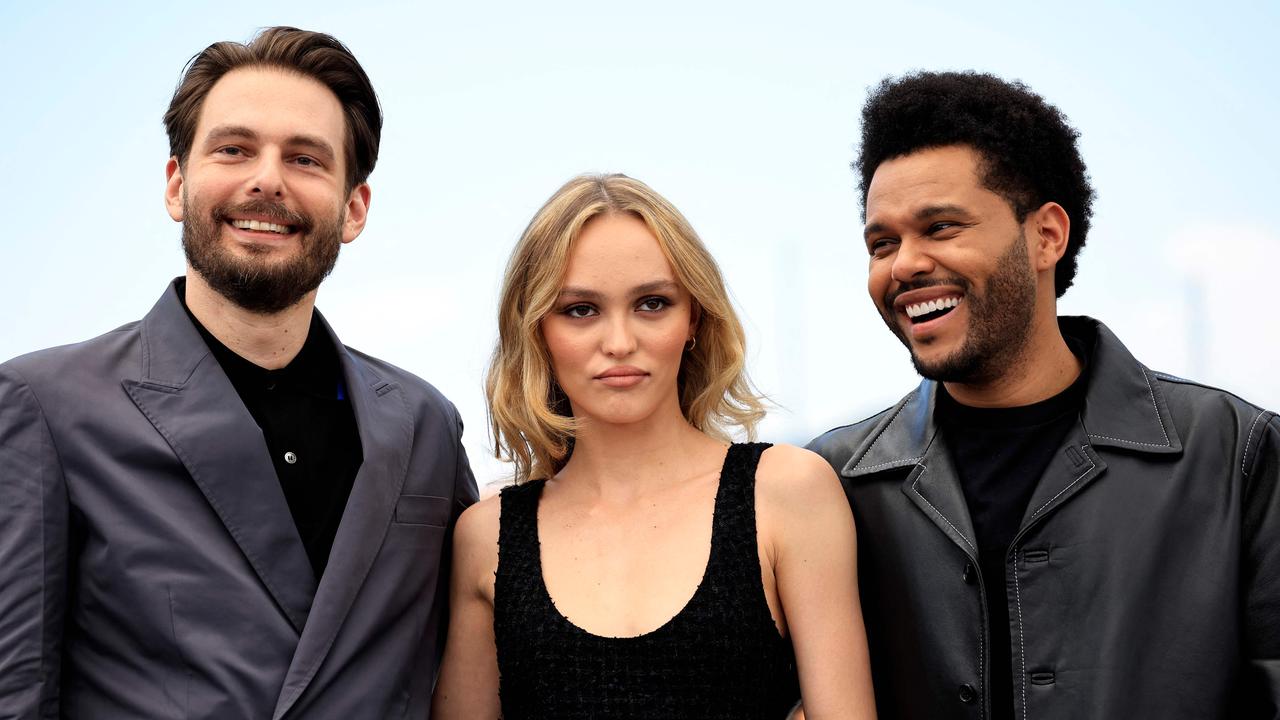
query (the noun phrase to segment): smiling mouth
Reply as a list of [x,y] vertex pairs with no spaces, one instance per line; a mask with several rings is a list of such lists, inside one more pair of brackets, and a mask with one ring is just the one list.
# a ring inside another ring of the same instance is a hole
[[235,219],[230,219],[225,222],[238,229],[252,231],[270,233],[280,235],[288,235],[293,234],[297,230],[296,226],[278,224],[264,221]]
[[928,322],[942,317],[953,311],[962,301],[961,296],[950,296],[913,304],[905,306],[904,311],[910,321],[913,325]]

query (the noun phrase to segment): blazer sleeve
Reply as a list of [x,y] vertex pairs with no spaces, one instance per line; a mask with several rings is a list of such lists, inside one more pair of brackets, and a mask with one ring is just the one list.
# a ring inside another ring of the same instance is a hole
[[439,572],[434,603],[440,610],[440,621],[433,651],[434,667],[439,668],[448,631],[449,617],[449,592],[453,550],[453,535],[457,520],[463,511],[478,500],[478,489],[462,441],[463,424],[456,408],[450,406],[456,429],[456,460],[453,483],[453,501],[439,560]]
[[68,500],[59,459],[44,413],[33,391],[12,367],[0,364],[0,718],[58,717],[62,635],[67,587]]
[[1235,695],[1242,706],[1231,717],[1275,720],[1280,718],[1280,420],[1274,413],[1264,412],[1253,421],[1240,462],[1240,470],[1246,474],[1242,570],[1242,591],[1244,610],[1241,637],[1244,653],[1241,691]]
[[477,484],[469,464],[468,456],[462,443],[463,423],[455,408],[454,414],[457,430],[457,463],[455,469],[454,488],[453,486],[454,501],[449,524],[450,531],[462,512],[478,500],[478,491]]

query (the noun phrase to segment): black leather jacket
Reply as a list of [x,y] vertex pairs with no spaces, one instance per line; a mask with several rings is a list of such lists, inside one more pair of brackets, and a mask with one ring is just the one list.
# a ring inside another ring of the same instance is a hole
[[991,652],[1011,652],[1016,717],[1022,720],[1280,718],[1280,419],[1226,392],[1151,371],[1139,363],[1103,324],[1088,318],[1059,318],[1063,332],[1091,350],[1085,408],[1033,492],[1006,564],[1011,647],[989,648],[985,589],[977,572],[978,554],[965,499],[933,415],[936,384],[927,380],[895,406],[860,423],[832,430],[810,443],[838,471],[857,519],[861,594],[880,718],[988,718],[987,674]]

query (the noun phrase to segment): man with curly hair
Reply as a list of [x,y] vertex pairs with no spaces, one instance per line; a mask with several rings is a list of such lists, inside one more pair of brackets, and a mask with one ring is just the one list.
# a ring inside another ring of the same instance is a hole
[[840,474],[859,527],[860,586],[881,718],[1276,718],[1280,704],[1280,517],[1269,508],[1280,499],[1280,418],[1223,391],[1153,371],[1136,360],[1104,324],[1088,317],[1058,317],[1055,304],[1072,283],[1087,236],[1094,195],[1072,129],[1062,114],[1022,84],[972,72],[924,72],[881,82],[866,102],[858,160],[872,301],[925,380],[898,404],[864,421],[829,431],[811,444]]

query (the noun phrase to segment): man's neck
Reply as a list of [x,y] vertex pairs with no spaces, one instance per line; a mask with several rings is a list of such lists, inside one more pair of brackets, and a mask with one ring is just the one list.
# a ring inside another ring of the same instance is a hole
[[1033,333],[1022,353],[993,380],[979,383],[945,383],[946,390],[957,402],[972,407],[1021,407],[1051,398],[1067,389],[1078,378],[1084,367],[1082,361],[1073,353],[1063,337],[1054,316],[1051,322],[1043,323],[1042,327]]
[[199,273],[189,268],[186,274],[186,304],[192,314],[208,332],[229,349],[246,360],[265,369],[278,369],[287,366],[296,356],[304,345],[310,327],[316,292],[311,292],[295,304],[278,313],[262,314],[251,312],[231,302],[211,288]]

